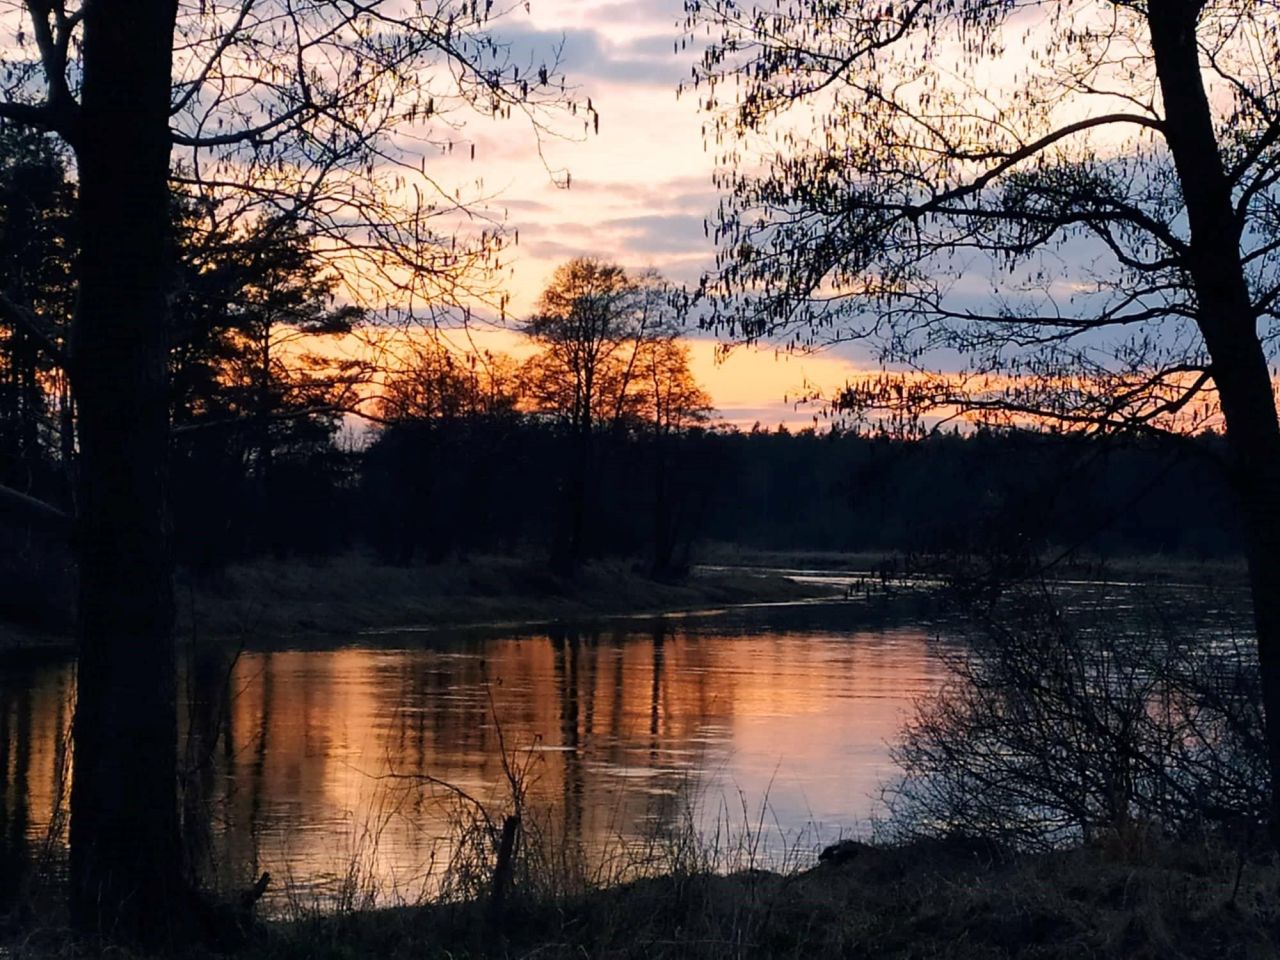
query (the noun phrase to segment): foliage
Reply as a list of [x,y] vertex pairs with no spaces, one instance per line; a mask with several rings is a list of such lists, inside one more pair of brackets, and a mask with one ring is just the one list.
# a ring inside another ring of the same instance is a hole
[[[65,446],[63,433],[67,428],[62,416],[69,405],[67,383],[44,339],[56,344],[64,341],[75,294],[72,272],[76,247],[73,206],[76,191],[67,178],[67,159],[47,137],[7,123],[0,125],[0,483],[56,501],[66,500],[65,481],[54,463]],[[15,317],[19,313],[40,324],[37,332]]]
[[[923,415],[1048,423],[1077,430],[1185,433],[1212,425],[1225,432],[1228,469],[1243,517],[1272,771],[1271,817],[1280,837],[1280,493],[1280,426],[1271,367],[1278,300],[1276,214],[1280,200],[1280,93],[1273,68],[1280,46],[1276,8],[1230,0],[1164,0],[1150,3],[919,1],[870,8],[854,1],[741,4],[733,0],[687,0],[689,29],[712,34],[693,77],[716,137],[728,142],[721,181],[729,194],[717,214],[718,268],[704,283],[713,326],[744,337],[789,335],[793,344],[855,339],[867,343],[890,372],[851,384],[837,402],[858,414],[888,408],[890,426],[918,433]],[[944,371],[958,359],[967,367],[958,378]]]
[[619,265],[595,259],[577,258],[559,266],[541,297],[535,313],[525,326],[526,334],[543,348],[524,371],[530,403],[536,409],[563,418],[574,433],[589,433],[598,424],[619,426],[635,410],[637,389],[644,389],[638,375],[641,353],[659,339],[673,337],[681,322],[669,307],[663,282],[651,274],[639,279],[630,277]]
[[[792,337],[795,344],[858,340],[897,373],[855,381],[836,402],[854,411],[897,410],[908,424],[961,413],[990,422],[1041,418],[1075,427],[1188,429],[1217,418],[1216,381],[1208,371],[1204,277],[1212,256],[1234,259],[1249,283],[1250,328],[1274,323],[1277,90],[1265,64],[1276,59],[1274,10],[1231,2],[1103,5],[1092,3],[913,2],[871,9],[857,2],[769,4],[690,0],[689,30],[708,28],[711,38],[692,85],[724,151],[720,184],[727,194],[717,214],[718,270],[705,281],[713,324],[737,337]],[[1186,185],[1216,189],[1220,175],[1236,221],[1235,235],[1215,239],[1187,202]],[[1183,20],[1193,45],[1188,62],[1156,49],[1164,30]],[[1175,110],[1211,138],[1197,167]],[[1188,104],[1208,92],[1204,118],[1168,90],[1185,89]],[[780,136],[778,151],[760,147],[769,132]]]
[[459,357],[438,334],[425,333],[412,339],[410,356],[383,373],[383,383],[377,406],[377,417],[384,423],[392,424],[413,421],[451,421],[462,417],[511,413],[520,401],[520,388],[515,361],[505,355],[487,351]]
[[634,425],[649,430],[658,448],[655,477],[655,574],[669,567],[676,537],[666,493],[664,436],[673,426],[694,424],[706,418],[710,403],[688,371],[688,352],[675,343],[684,320],[680,298],[653,272],[632,278],[618,265],[591,258],[577,258],[559,266],[524,331],[543,349],[525,365],[525,382],[531,408],[558,418],[575,440],[566,464],[561,499],[562,532],[553,552],[553,562],[566,573],[583,560],[588,548],[588,518],[596,490],[597,458],[593,433],[603,426],[618,436]]

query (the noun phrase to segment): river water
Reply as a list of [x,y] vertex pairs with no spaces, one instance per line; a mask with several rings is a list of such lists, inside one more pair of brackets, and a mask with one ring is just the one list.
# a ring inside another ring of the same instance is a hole
[[[195,856],[228,887],[242,886],[264,869],[273,873],[274,907],[319,906],[374,893],[379,903],[411,900],[437,888],[457,850],[459,830],[483,808],[495,819],[509,811],[515,779],[528,816],[549,847],[577,852],[582,870],[615,877],[672,852],[691,829],[730,866],[810,858],[821,843],[864,831],[879,808],[878,790],[896,773],[888,750],[916,698],[936,688],[945,675],[941,656],[954,642],[913,603],[839,601],[765,606],[667,617],[466,632],[414,631],[370,634],[324,649],[293,649],[268,641],[234,655],[225,649],[191,654],[183,668],[184,810]],[[34,858],[59,859],[74,681],[71,664],[48,664],[4,672],[0,683],[0,877],[16,878]]]

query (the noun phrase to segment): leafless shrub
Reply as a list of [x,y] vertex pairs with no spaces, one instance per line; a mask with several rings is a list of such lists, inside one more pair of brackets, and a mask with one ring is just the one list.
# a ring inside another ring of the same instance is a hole
[[1028,849],[1057,847],[1141,828],[1175,835],[1207,830],[1245,836],[1265,819],[1267,775],[1259,678],[1253,645],[1225,631],[1192,630],[1155,610],[1120,613],[1103,605],[1086,614],[1065,615],[1053,593],[1041,586],[989,621],[967,651],[947,656],[951,677],[939,692],[921,703],[893,753],[906,775],[887,791],[890,833],[903,840],[922,835],[961,835],[986,838]]

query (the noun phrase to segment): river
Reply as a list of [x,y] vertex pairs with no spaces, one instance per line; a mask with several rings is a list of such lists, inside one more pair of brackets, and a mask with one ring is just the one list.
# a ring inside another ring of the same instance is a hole
[[[728,867],[811,859],[820,844],[865,831],[880,809],[879,788],[895,775],[889,749],[916,698],[936,688],[946,674],[941,655],[955,642],[914,603],[838,601],[776,605],[577,625],[369,633],[323,648],[293,649],[266,639],[237,653],[222,648],[189,654],[182,670],[185,816],[195,858],[227,888],[243,887],[263,869],[273,874],[271,909],[410,901],[438,890],[446,876],[458,877],[459,831],[484,809],[496,819],[510,810],[514,778],[536,840],[599,879],[617,878],[689,853],[681,844],[693,834]],[[34,859],[60,860],[75,669],[56,662],[7,671],[0,679],[0,870],[11,889]]]

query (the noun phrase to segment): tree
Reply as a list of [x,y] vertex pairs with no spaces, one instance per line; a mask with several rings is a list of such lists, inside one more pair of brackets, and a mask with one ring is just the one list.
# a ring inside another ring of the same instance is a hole
[[387,424],[421,421],[452,421],[460,418],[507,413],[515,410],[519,400],[518,376],[514,361],[508,356],[487,351],[459,356],[439,335],[425,335],[412,339],[409,356],[384,373],[384,381],[377,405],[377,418]]
[[[529,477],[527,452],[531,437],[516,408],[519,401],[519,369],[512,357],[490,352],[464,354],[452,348],[439,334],[411,338],[407,352],[385,374],[376,410],[381,429],[362,459],[363,532],[380,555],[391,562],[408,565],[419,553],[429,562],[441,561],[452,552],[516,542],[525,528],[512,515],[521,516],[528,497],[537,497],[537,483]],[[522,497],[510,497],[509,476],[522,476]]]
[[[371,296],[383,284],[412,306],[426,293],[448,293],[474,269],[492,263],[501,238],[488,228],[472,242],[450,243],[452,220],[442,232],[431,227],[438,218],[466,207],[451,195],[440,196],[411,150],[388,134],[412,126],[421,142],[450,142],[434,121],[450,108],[478,109],[489,115],[521,114],[539,123],[541,105],[564,99],[552,65],[510,65],[504,48],[485,31],[490,5],[297,2],[290,0],[182,3],[171,0],[94,0],[72,7],[63,0],[10,0],[3,23],[6,56],[0,118],[56,134],[73,149],[78,182],[77,303],[67,350],[58,352],[73,385],[79,447],[75,538],[79,569],[79,662],[70,840],[72,922],[83,932],[150,940],[191,935],[190,906],[178,842],[172,565],[168,518],[171,178],[200,188],[214,220],[257,206],[307,220],[330,239],[334,257],[365,261],[371,281],[352,285]],[[15,316],[32,335],[53,342],[39,317],[20,310]]]
[[[871,7],[852,1],[745,7],[729,0],[688,0],[690,26],[714,31],[697,72],[702,107],[716,113],[715,134],[730,146],[721,181],[729,194],[718,215],[719,267],[705,286],[714,325],[737,336],[790,336],[795,343],[860,339],[899,371],[878,383],[855,385],[849,401],[1053,420],[1094,430],[1151,430],[1221,417],[1230,450],[1228,467],[1241,505],[1267,716],[1273,824],[1280,831],[1280,435],[1267,355],[1278,302],[1276,220],[1280,163],[1277,14],[1270,6],[1225,0],[1166,0],[1115,4],[925,0]],[[968,375],[958,379],[924,367],[936,350],[968,358]],[[771,131],[780,146],[756,165],[739,155]],[[737,86],[732,106],[722,98],[731,83]]]
[[12,316],[19,312],[39,319],[57,347],[65,336],[75,294],[71,274],[76,243],[73,219],[74,189],[67,179],[65,159],[46,136],[4,123],[0,127],[0,303],[0,482],[46,499],[65,500],[63,465],[56,462],[71,446],[60,442],[65,382],[46,344]]
[[305,466],[312,480],[320,479],[344,411],[357,407],[359,386],[368,378],[367,364],[323,354],[324,339],[349,334],[364,314],[358,307],[334,302],[339,278],[315,253],[313,240],[292,221],[259,221],[216,238],[203,233],[189,203],[180,205],[176,245],[178,275],[173,303],[174,348],[171,360],[176,468],[184,485],[175,495],[176,519],[190,540],[184,557],[209,568],[229,559],[237,541],[242,549],[266,546],[283,553],[289,524],[298,492],[282,481],[276,465],[280,457],[296,483],[300,472],[290,465]]
[[689,349],[672,334],[649,341],[642,351],[639,377],[641,409],[653,447],[654,482],[654,516],[652,574],[656,579],[669,576],[678,571],[675,555],[682,526],[680,509],[684,504],[672,488],[672,443],[674,438],[696,425],[706,422],[712,409],[711,399],[698,385],[689,366]]
[[565,479],[565,532],[556,552],[556,565],[569,572],[584,559],[594,456],[594,434],[598,426],[606,423],[620,429],[634,412],[641,357],[656,337],[668,336],[674,325],[664,284],[651,274],[634,280],[619,265],[592,258],[577,258],[560,265],[540,299],[535,313],[525,326],[525,332],[544,349],[527,364],[528,393],[535,408],[562,418],[573,444]]
[[536,406],[563,418],[574,435],[589,435],[595,425],[617,409],[632,368],[627,346],[637,343],[638,325],[636,286],[619,265],[592,258],[575,258],[558,267],[523,331],[544,349],[530,366],[527,380]]

